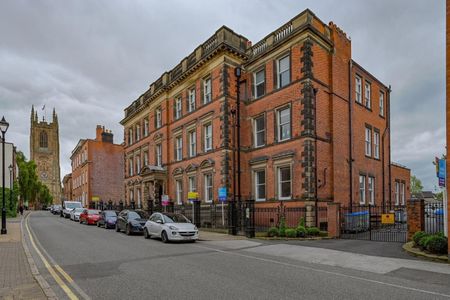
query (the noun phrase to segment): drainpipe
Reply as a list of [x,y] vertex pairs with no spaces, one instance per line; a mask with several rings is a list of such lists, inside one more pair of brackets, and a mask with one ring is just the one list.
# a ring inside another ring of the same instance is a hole
[[349,206],[350,212],[352,212],[353,200],[353,156],[352,149],[353,145],[352,122],[352,117],[353,103],[351,95],[352,95],[352,61],[350,58],[349,65],[349,71],[348,75],[349,83],[349,96],[348,100],[349,104],[348,112],[349,122],[349,187],[350,191]]
[[236,114],[237,144],[237,198],[239,205],[241,202],[241,150],[240,141],[241,143],[240,136],[240,83],[241,71],[241,67],[237,67],[235,70],[236,79],[237,87],[236,108]]
[[389,185],[389,208],[392,209],[392,194],[391,169],[391,143],[390,124],[390,94],[392,90],[390,84],[389,86],[387,98],[387,106],[386,104],[387,111],[386,109],[387,114],[386,118],[388,133],[389,133],[388,142],[389,140],[388,149],[388,157],[389,167],[388,172],[389,182],[388,187]]
[[314,100],[314,153],[315,151],[314,158],[314,163],[315,183],[315,226],[319,228],[318,216],[319,212],[318,211],[318,188],[317,179],[318,181],[317,174],[318,174],[317,167],[317,98],[316,96],[318,92],[318,88],[313,88]]

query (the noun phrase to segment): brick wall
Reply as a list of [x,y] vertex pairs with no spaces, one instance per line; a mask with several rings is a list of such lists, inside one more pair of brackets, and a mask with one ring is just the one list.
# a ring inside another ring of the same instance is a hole
[[407,209],[407,213],[408,219],[407,217],[408,229],[408,241],[411,240],[415,232],[422,231],[425,229],[424,208],[424,200],[411,200],[408,202]]

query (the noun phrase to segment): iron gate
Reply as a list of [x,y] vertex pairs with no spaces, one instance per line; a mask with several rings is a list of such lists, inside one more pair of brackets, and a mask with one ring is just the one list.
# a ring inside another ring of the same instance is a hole
[[366,240],[390,242],[399,242],[403,243],[407,241],[407,215],[406,206],[396,206],[391,208],[380,206],[354,206],[352,207],[341,207],[340,214],[341,238],[348,239]]

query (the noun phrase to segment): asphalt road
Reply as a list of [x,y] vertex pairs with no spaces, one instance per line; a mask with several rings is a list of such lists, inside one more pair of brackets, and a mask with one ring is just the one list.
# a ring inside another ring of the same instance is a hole
[[[48,212],[33,212],[29,218],[29,227],[36,245],[51,266],[58,265],[69,275],[59,276],[77,298],[106,299],[310,299],[450,299],[450,265],[442,268],[449,268],[448,274],[414,270],[406,268],[391,269],[385,272],[379,270],[369,271],[371,266],[346,268],[333,263],[322,264],[315,258],[313,263],[307,259],[308,254],[290,255],[278,255],[284,248],[308,250],[308,247],[267,243],[258,240],[200,241],[196,243],[164,244],[156,239],[146,240],[141,236],[130,236],[110,230],[80,224],[52,215]],[[59,298],[65,299],[69,298],[48,270],[33,247],[31,247],[38,269],[51,286]],[[358,254],[341,253],[345,256]],[[312,251],[319,253],[320,248]]]

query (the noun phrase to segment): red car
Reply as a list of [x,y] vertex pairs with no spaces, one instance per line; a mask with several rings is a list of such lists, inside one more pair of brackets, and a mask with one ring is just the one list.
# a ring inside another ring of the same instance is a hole
[[85,209],[80,215],[79,222],[81,223],[79,224],[84,223],[87,225],[95,225],[99,219],[100,217],[100,212],[99,210],[89,209]]

